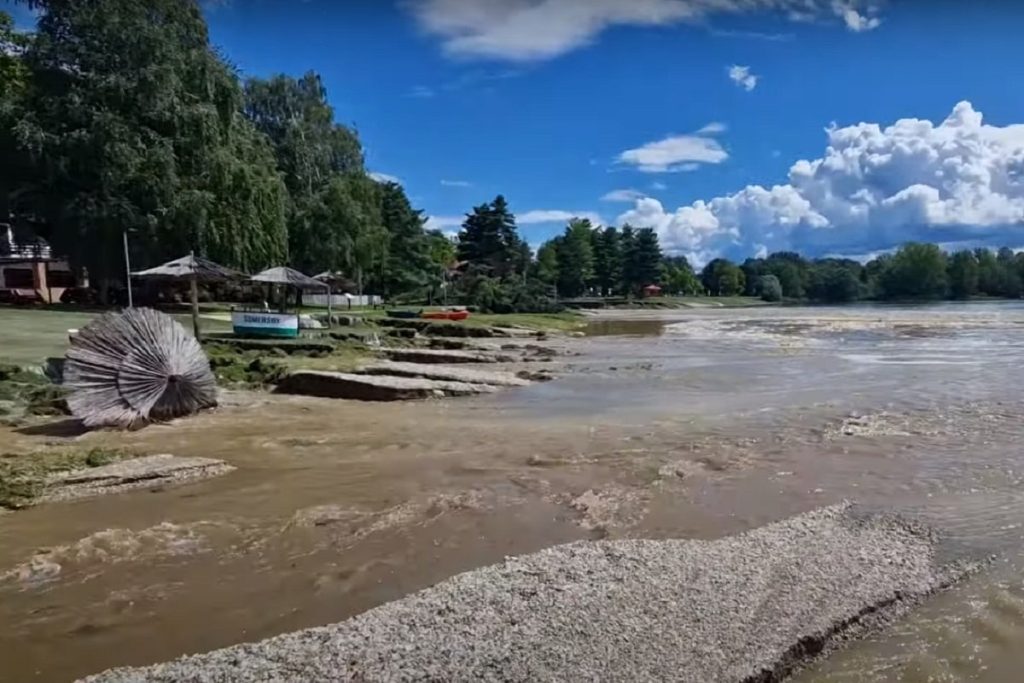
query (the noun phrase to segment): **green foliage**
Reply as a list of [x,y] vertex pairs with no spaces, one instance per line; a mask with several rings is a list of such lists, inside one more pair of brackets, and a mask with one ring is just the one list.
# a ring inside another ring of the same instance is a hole
[[[361,293],[366,283],[389,295],[426,284],[427,256],[421,216],[411,207],[400,186],[379,185],[365,174],[362,148],[356,135],[349,129],[334,122],[334,111],[327,101],[327,93],[318,74],[309,71],[299,79],[280,74],[267,79],[250,79],[245,84],[244,115],[269,140],[277,167],[288,190],[287,215],[290,260],[294,267],[309,273],[342,271],[353,279]],[[395,254],[388,251],[394,244]]]
[[592,234],[592,249],[594,256],[594,273],[593,284],[598,288],[598,293],[604,296],[613,294],[618,287],[622,279],[623,261],[619,232],[615,227],[610,226],[603,230],[594,230]]
[[557,284],[560,295],[574,298],[583,294],[594,275],[593,234],[594,230],[589,220],[572,219],[566,228],[563,236],[556,241]]
[[856,261],[824,260],[810,266],[808,274],[808,283],[806,294],[811,300],[829,303],[843,303],[855,301],[863,297],[864,287],[859,278],[861,267]]
[[96,447],[86,451],[68,451],[40,452],[25,454],[0,454],[0,508],[19,509],[30,506],[46,490],[48,478],[62,472],[98,467],[138,456],[121,450]]
[[466,217],[459,235],[458,248],[458,256],[460,260],[469,261],[481,269],[486,270],[487,275],[500,279],[521,271],[525,265],[522,261],[521,241],[518,235],[515,218],[503,196],[499,195],[489,204],[483,204],[474,208]]
[[283,175],[291,197],[297,200],[314,195],[328,183],[334,174],[360,173],[364,170],[362,148],[356,135],[349,129],[334,122],[334,112],[327,100],[327,93],[318,74],[310,71],[298,79],[279,74],[265,80],[254,78],[245,82],[244,114],[270,141],[274,149],[278,167]]
[[347,272],[356,282],[360,295],[368,279],[385,271],[391,237],[383,223],[380,201],[380,188],[376,182],[361,172],[334,176],[309,208],[305,220],[295,226],[291,239],[293,244],[292,263],[305,272],[318,272],[322,269]]
[[682,256],[665,258],[663,264],[662,285],[666,294],[687,296],[703,293],[703,288],[692,267],[686,258]]
[[638,294],[643,287],[660,282],[662,257],[657,233],[651,228],[642,228],[636,230],[631,239],[624,241],[623,256],[623,279],[627,293]]
[[760,276],[756,285],[756,290],[757,294],[763,300],[767,302],[778,302],[782,300],[783,296],[783,288],[778,278],[774,275],[769,274]]
[[701,274],[701,281],[706,290],[713,296],[735,296],[744,292],[746,284],[744,271],[727,259],[718,258],[713,260],[706,265]]
[[978,260],[974,253],[968,250],[955,252],[949,259],[948,275],[951,297],[959,299],[965,299],[977,294],[979,282],[979,265]]
[[548,285],[556,285],[558,278],[559,271],[558,266],[558,249],[559,239],[557,238],[545,243],[538,249],[534,271],[534,278]]
[[510,313],[556,313],[562,311],[563,307],[550,297],[548,287],[536,280],[524,282],[520,280],[511,280],[503,281],[483,275],[471,275],[467,276],[464,285],[463,303],[472,306],[483,313],[505,314]]
[[9,14],[0,10],[0,219],[5,220],[16,206],[15,195],[22,193],[31,187],[34,173],[28,156],[20,149],[14,132],[16,124],[24,114],[24,108],[31,75],[24,58],[24,52],[29,44],[29,37],[15,30],[13,21]]
[[948,288],[946,256],[937,245],[910,242],[906,244],[898,250],[882,273],[880,281],[882,295],[888,299],[936,299],[944,297]]
[[103,281],[120,267],[119,246],[122,233],[130,230],[137,262],[151,262],[181,255],[190,249],[240,268],[257,268],[284,258],[283,190],[263,141],[240,114],[241,91],[234,73],[212,50],[200,9],[194,1],[164,0],[142,3],[131,0],[47,0],[36,4],[42,11],[37,32],[24,55],[32,80],[15,133],[19,151],[32,162],[31,205],[22,209],[46,219],[54,246]]

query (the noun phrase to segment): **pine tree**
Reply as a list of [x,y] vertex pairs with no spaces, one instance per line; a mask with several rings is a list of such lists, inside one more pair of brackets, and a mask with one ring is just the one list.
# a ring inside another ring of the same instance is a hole
[[638,288],[636,276],[633,271],[635,260],[636,238],[636,232],[630,225],[626,224],[622,228],[619,235],[620,271],[620,281],[619,288],[622,293],[630,295]]
[[594,284],[602,296],[610,296],[618,287],[622,277],[622,257],[618,230],[614,227],[607,227],[602,231],[596,229],[593,233],[594,269]]
[[389,249],[385,260],[382,287],[382,292],[385,296],[409,292],[429,284],[433,270],[430,257],[430,245],[423,228],[424,220],[420,211],[413,209],[402,187],[394,183],[386,183],[379,187],[381,219],[388,236]]
[[503,278],[511,275],[522,269],[522,242],[518,235],[514,216],[510,211],[504,196],[498,195],[492,203],[477,206],[468,214],[459,234],[458,252],[460,260],[468,261],[474,266],[492,277]]
[[593,263],[592,236],[593,228],[589,220],[573,219],[566,228],[557,250],[558,276],[558,289],[561,295],[572,297],[583,295],[587,285],[593,276]]
[[661,273],[660,267],[662,256],[657,234],[652,228],[643,228],[636,231],[631,247],[626,257],[625,269],[629,285],[629,291],[636,294],[645,286],[655,284],[660,281]]

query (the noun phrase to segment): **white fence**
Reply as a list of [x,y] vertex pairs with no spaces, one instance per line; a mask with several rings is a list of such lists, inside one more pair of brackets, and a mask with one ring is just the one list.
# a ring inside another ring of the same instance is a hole
[[[363,296],[344,294],[332,294],[330,298],[331,309],[346,309],[350,307],[381,305],[384,299],[378,295],[363,295]],[[324,294],[304,293],[302,299],[303,305],[311,307],[327,308],[327,303],[328,295]]]

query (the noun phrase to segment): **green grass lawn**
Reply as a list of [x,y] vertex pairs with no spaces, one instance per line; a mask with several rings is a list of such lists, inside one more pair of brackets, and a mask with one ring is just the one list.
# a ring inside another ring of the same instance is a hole
[[0,308],[0,359],[20,365],[37,364],[43,363],[48,357],[62,357],[68,346],[68,330],[81,328],[96,316],[96,313],[60,311],[26,308]]
[[[63,357],[68,347],[68,330],[81,328],[101,313],[38,308],[0,307],[0,361],[23,365],[41,364],[49,357]],[[222,332],[231,330],[230,320],[214,320],[201,315],[201,323],[203,332]],[[175,314],[174,316],[188,331],[192,331],[192,319],[190,314]]]

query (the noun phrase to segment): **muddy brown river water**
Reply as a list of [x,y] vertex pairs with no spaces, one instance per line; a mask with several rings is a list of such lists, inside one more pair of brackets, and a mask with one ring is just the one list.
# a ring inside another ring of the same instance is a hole
[[6,450],[34,448],[49,443],[115,444],[144,451],[224,458],[239,469],[226,476],[183,487],[44,506],[0,517],[0,681],[64,681],[112,666],[144,664],[345,618],[465,570],[569,540],[608,537],[719,537],[845,499],[921,517],[945,532],[950,552],[995,555],[992,568],[932,600],[884,632],[853,645],[797,676],[799,681],[1018,681],[1024,662],[1024,427],[1024,304],[1006,303],[912,307],[735,309],[636,314],[629,321],[595,320],[589,337],[571,343],[578,355],[556,361],[559,380],[480,398],[411,404],[369,404],[266,395],[232,395],[222,409],[196,418],[123,435],[97,433],[74,437],[1,431]]

